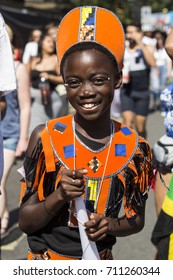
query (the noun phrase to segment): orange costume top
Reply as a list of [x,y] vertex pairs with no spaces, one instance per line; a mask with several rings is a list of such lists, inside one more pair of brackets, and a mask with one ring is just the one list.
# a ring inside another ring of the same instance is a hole
[[[37,163],[34,170],[33,164],[26,164],[25,171],[27,180],[31,173],[30,165],[34,171],[31,189],[25,192],[26,185],[24,180],[21,192],[21,197],[26,198],[29,192],[38,191],[38,196],[40,201],[43,199],[57,188],[61,177],[61,172],[63,168],[72,169],[86,168],[88,172],[85,178],[86,189],[83,198],[87,209],[92,212],[99,213],[112,218],[117,218],[123,201],[125,214],[128,219],[136,214],[136,208],[142,206],[142,201],[146,199],[152,177],[151,156],[151,151],[148,143],[133,130],[120,123],[111,120],[112,128],[112,134],[108,143],[99,149],[94,150],[86,144],[79,134],[76,135],[73,116],[69,115],[64,117],[48,121],[45,128],[41,134],[41,144],[37,159]],[[45,246],[63,255],[80,257],[82,255],[79,234],[77,224],[75,218],[75,207],[74,202],[68,202],[63,208],[61,217],[55,217],[47,227],[37,233],[28,237],[29,246],[33,249],[38,251]],[[110,247],[115,244],[117,238],[109,236],[104,240],[96,243],[99,251]],[[65,242],[69,245],[64,247]]]

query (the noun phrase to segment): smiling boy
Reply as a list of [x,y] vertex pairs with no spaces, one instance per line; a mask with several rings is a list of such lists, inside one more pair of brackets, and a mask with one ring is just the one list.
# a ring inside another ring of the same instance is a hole
[[[33,132],[30,139],[24,166],[26,176],[23,180],[23,186],[19,220],[20,227],[28,236],[29,250],[28,259],[81,259],[83,255],[78,224],[76,217],[75,198],[82,196],[88,211],[88,220],[84,225],[88,239],[95,242],[101,259],[112,259],[112,248],[116,241],[116,237],[131,235],[140,231],[144,227],[145,204],[152,174],[151,163],[151,151],[149,146],[143,138],[139,137],[135,131],[115,121],[110,118],[110,108],[115,89],[121,85],[124,50],[124,33],[121,23],[113,13],[100,7],[79,7],[69,12],[63,19],[59,27],[57,41],[58,60],[66,89],[68,99],[75,110],[74,114],[50,121],[37,127]],[[124,207],[124,216],[118,217],[122,203]]]

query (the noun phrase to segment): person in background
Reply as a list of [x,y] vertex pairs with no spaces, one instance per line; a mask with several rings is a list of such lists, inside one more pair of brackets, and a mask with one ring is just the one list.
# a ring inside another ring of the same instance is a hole
[[153,47],[153,51],[156,45],[156,40],[153,36],[154,30],[154,26],[150,24],[143,24],[141,28],[143,33],[142,39],[142,43],[145,45],[150,45],[148,46]]
[[45,33],[50,36],[51,36],[55,44],[56,44],[57,38],[58,24],[53,23],[55,22],[51,22],[47,25],[46,25],[45,29]]
[[[145,218],[145,204],[148,194],[152,174],[151,157],[151,150],[147,142],[132,129],[118,122],[112,120],[110,116],[110,109],[115,90],[120,87],[122,80],[122,72],[124,52],[124,31],[121,23],[115,14],[108,10],[98,7],[86,6],[73,9],[61,20],[57,38],[57,54],[61,72],[69,101],[75,110],[74,114],[51,120],[36,127],[31,135],[24,164],[24,170],[25,176],[22,181],[21,196],[21,202],[19,214],[19,227],[27,234],[29,246],[28,260],[35,259],[65,260],[74,259],[81,259],[84,255],[82,251],[82,238],[79,233],[78,222],[81,223],[75,208],[76,201],[79,197],[83,199],[88,212],[88,220],[82,224],[88,240],[95,242],[101,259],[112,259],[112,248],[116,241],[116,237],[121,237],[140,232],[144,228]],[[122,203],[124,207],[124,216],[119,215]]]
[[17,87],[15,71],[13,58],[11,46],[8,34],[6,29],[6,25],[3,17],[0,12],[0,95],[1,105],[0,109],[4,109],[0,113],[0,183],[2,178],[3,170],[3,142],[1,128],[1,113],[2,113],[3,118],[5,113],[6,107],[6,101],[4,97],[6,95]]
[[32,59],[32,58],[36,56],[38,52],[38,42],[42,34],[42,30],[35,28],[37,29],[33,29],[30,34],[28,41],[25,46],[24,49],[23,55],[22,58],[22,62],[27,65],[29,64]]
[[[163,202],[165,196],[167,191],[166,188],[163,188],[161,183],[163,178],[167,187],[168,187],[171,180],[172,175],[173,159],[172,151],[173,137],[173,125],[172,127],[173,120],[172,115],[173,117],[173,84],[171,83],[161,92],[160,99],[162,108],[164,112],[164,123],[166,134],[161,137],[154,145],[153,154],[156,165],[155,172],[154,188],[156,211],[157,215],[159,215]],[[171,28],[166,38],[165,43],[165,49],[167,53],[173,62],[173,28]],[[165,144],[165,149],[164,147]],[[161,178],[160,176],[161,173]]]
[[136,129],[140,136],[146,137],[146,126],[147,118],[149,111],[150,94],[149,87],[150,68],[156,66],[156,65],[153,53],[153,49],[150,45],[146,45],[142,42],[143,34],[141,30],[140,26],[136,25],[132,23],[126,27],[126,38],[129,42],[126,47],[125,52],[124,63],[123,76],[123,84],[121,88],[121,92],[120,96],[121,100],[121,107],[123,122],[128,126]]
[[[17,89],[13,90],[6,96],[6,100],[7,106],[6,114],[1,123],[1,127],[3,139],[4,166],[4,170],[1,182],[0,189],[1,187],[0,206],[1,228],[1,237],[5,234],[8,228],[9,218],[9,214],[7,198],[7,181],[10,174],[11,169],[14,163],[16,158],[21,157],[25,153],[28,143],[28,133],[30,118],[30,109],[31,105],[30,96],[30,84],[29,75],[25,65],[18,60],[17,61],[14,53],[14,63],[16,72],[17,84]],[[11,30],[10,34],[12,33],[12,29],[8,26],[8,31]],[[11,37],[11,43],[13,43],[13,37]]]
[[[63,83],[62,77],[60,75],[57,62],[57,57],[54,51],[55,51],[54,41],[53,41],[52,37],[46,34],[43,34],[40,39],[38,43],[38,54],[31,62],[29,70],[31,83],[31,96],[32,100],[31,113],[30,129],[29,130],[31,134],[35,126],[52,118],[55,118],[62,115],[63,107],[62,101],[56,89],[57,85]],[[45,90],[43,89],[45,85]]]
[[[165,112],[164,119],[164,123],[166,130],[166,134],[161,137],[154,145],[153,153],[156,163],[154,191],[155,196],[156,212],[158,216],[156,223],[153,228],[151,236],[151,242],[156,246],[157,251],[155,259],[162,260],[173,260],[173,248],[172,244],[173,236],[173,216],[172,212],[173,206],[173,147],[173,94],[173,84],[169,84],[163,91],[161,94],[161,103]],[[165,49],[170,58],[173,60],[173,28],[171,28],[167,36],[165,43]],[[168,188],[163,188],[163,179],[165,186]]]
[[[67,115],[68,113],[73,111],[73,109],[69,103],[67,99],[67,97],[66,88],[65,88],[63,83],[58,83],[57,87],[56,85],[56,90],[58,93],[61,99],[62,103],[62,109],[61,114],[63,115]],[[55,54],[56,52],[56,45],[57,37],[58,25],[56,23],[52,22],[51,22],[45,27],[46,33],[47,35],[51,36],[54,42],[55,46]]]
[[154,111],[159,110],[161,109],[160,98],[160,94],[164,89],[166,86],[172,75],[172,61],[168,55],[165,49],[165,46],[166,34],[160,31],[155,31],[154,33],[154,37],[156,40],[156,46],[154,50],[154,55],[156,62],[156,67],[151,68],[150,81],[150,86],[151,92],[153,99],[153,109]]
[[[153,243],[157,249],[156,259],[164,260],[168,259],[173,261],[173,248],[172,244],[173,232],[173,84],[169,84],[162,92],[160,96],[162,106],[165,113],[164,122],[165,129],[165,133],[155,144],[153,150],[154,161],[155,167],[155,178],[153,186],[157,219],[153,229],[151,239]],[[165,187],[162,187],[164,183]]]
[[153,186],[154,192],[156,212],[157,215],[159,215],[163,201],[164,198],[167,191],[167,188],[163,188],[162,180],[163,181],[165,182],[165,186],[169,187],[169,183],[171,179],[172,175],[173,167],[173,124],[172,126],[173,120],[173,116],[172,118],[173,110],[173,84],[169,84],[161,93],[160,98],[162,107],[164,112],[165,112],[164,123],[165,128],[166,132],[154,145],[153,150],[153,156],[155,167],[155,178]]

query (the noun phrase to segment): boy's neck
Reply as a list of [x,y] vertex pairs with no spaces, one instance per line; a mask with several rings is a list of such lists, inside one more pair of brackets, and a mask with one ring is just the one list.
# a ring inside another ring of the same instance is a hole
[[111,133],[111,120],[109,115],[109,117],[103,116],[105,117],[98,119],[100,120],[88,121],[86,120],[76,114],[74,117],[75,123],[75,129],[80,132],[83,136],[87,137],[92,140],[94,140],[94,139],[99,141],[104,142],[104,138],[106,142],[107,140],[107,138],[110,137]]

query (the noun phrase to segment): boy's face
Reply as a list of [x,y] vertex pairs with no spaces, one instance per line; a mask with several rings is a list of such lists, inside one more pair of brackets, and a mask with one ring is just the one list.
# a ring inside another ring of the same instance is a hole
[[105,114],[110,114],[110,106],[113,98],[115,86],[116,86],[114,74],[115,73],[113,64],[107,56],[107,55],[103,53],[93,49],[89,50],[77,51],[68,56],[66,60],[64,65],[63,70],[64,83],[66,84],[67,94],[69,101],[74,108],[84,119],[91,120],[96,120],[101,116]]

